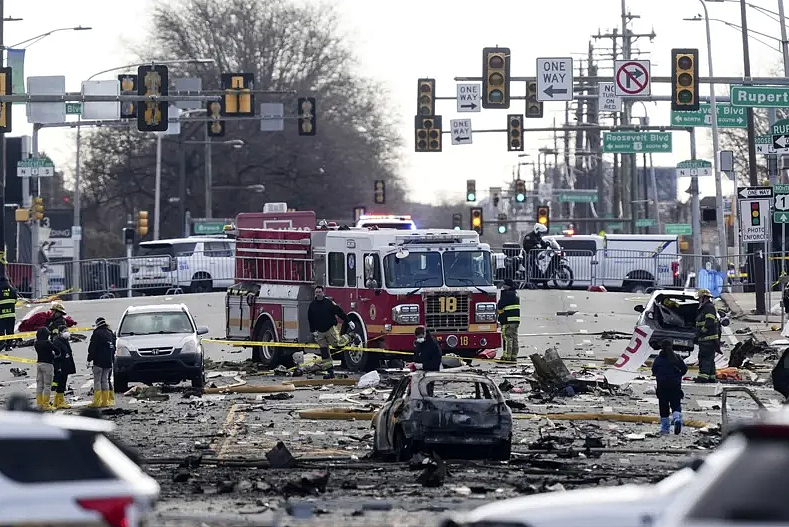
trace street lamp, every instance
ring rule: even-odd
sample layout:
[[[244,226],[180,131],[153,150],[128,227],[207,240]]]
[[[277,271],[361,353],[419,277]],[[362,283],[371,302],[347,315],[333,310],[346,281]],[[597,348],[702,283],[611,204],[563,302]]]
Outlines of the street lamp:
[[[4,50],[16,48],[25,44],[29,45],[25,47],[28,47],[45,38],[57,32],[66,31],[85,31],[92,30],[92,27],[84,27],[80,25],[76,27],[66,27],[58,28],[20,42],[10,46],[1,46]]]

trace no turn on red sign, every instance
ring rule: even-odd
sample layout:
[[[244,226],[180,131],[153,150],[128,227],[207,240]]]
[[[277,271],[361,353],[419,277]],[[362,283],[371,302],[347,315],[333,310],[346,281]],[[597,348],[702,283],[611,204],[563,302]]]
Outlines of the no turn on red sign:
[[[651,62],[648,60],[615,60],[614,65],[615,95],[620,97],[625,96],[649,96],[651,93]]]

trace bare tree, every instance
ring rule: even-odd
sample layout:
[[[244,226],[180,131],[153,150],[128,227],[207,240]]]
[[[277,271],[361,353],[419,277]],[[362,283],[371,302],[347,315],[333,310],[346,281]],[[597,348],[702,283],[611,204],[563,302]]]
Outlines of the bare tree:
[[[220,89],[220,73],[255,73],[255,90],[290,91],[287,95],[256,95],[256,102],[283,102],[286,116],[296,116],[296,95],[317,97],[317,134],[313,137],[298,137],[294,118],[286,119],[284,133],[259,132],[259,121],[226,121],[226,139],[244,139],[246,149],[213,148],[213,184],[242,186],[265,184],[266,194],[221,191],[214,194],[214,217],[232,216],[246,210],[260,210],[263,201],[286,201],[292,207],[315,210],[321,217],[350,218],[354,206],[371,203],[374,179],[387,181],[387,204],[403,206],[403,186],[397,172],[399,142],[381,85],[358,74],[350,45],[339,30],[337,14],[329,7],[298,6],[282,0],[184,0],[177,4],[159,7],[154,11],[151,46],[144,54],[147,58],[213,58],[216,64],[184,66],[177,73],[202,78],[204,91]],[[85,170],[86,220],[97,228],[118,229],[134,209],[152,210],[154,182],[155,142],[151,136],[134,131],[102,130],[92,133],[86,145]],[[166,142],[162,157],[163,235],[179,233],[178,206],[168,204],[168,197],[178,196],[180,151],[177,142]],[[187,208],[195,216],[202,216],[205,190],[203,148],[186,145]],[[205,124],[182,126],[182,140],[205,140]]]

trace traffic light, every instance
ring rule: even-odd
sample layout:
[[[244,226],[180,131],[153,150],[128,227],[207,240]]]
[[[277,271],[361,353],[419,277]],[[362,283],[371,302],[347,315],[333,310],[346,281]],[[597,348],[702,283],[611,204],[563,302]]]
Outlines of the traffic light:
[[[221,74],[221,89],[224,91],[221,115],[226,116],[230,115],[239,116],[251,116],[255,115],[255,98],[252,92],[254,88],[254,74],[250,73],[242,73],[238,74]]]
[[[135,241],[135,229],[127,227],[123,229],[123,236],[125,245],[133,245]]]
[[[358,222],[362,216],[366,214],[366,208],[362,206],[358,206],[354,208],[354,223]]]
[[[425,117],[417,115],[415,118],[415,152],[442,152],[442,116],[435,116]]]
[[[385,180],[375,180],[374,185],[374,204],[385,204]]]
[[[671,49],[672,59],[671,63],[672,69],[672,90],[671,109],[675,111],[698,111],[700,107],[698,89],[699,85],[698,62],[698,49]]]
[[[761,226],[760,206],[758,201],[752,201],[750,206],[751,210],[751,226]]]
[[[476,182],[472,178],[467,181],[467,189],[466,202],[476,202]]]
[[[417,114],[423,117],[427,117],[435,115],[435,79],[427,78],[418,79],[418,109]]]
[[[137,225],[136,227],[137,233],[140,237],[145,236],[148,232],[148,211],[138,211],[137,216]]]
[[[137,127],[139,131],[145,132],[168,131],[169,103],[165,102],[142,101],[137,113]],[[139,66],[138,73],[137,94],[149,96],[153,95],[162,96],[167,96],[169,92],[168,79],[168,68],[164,65]]]
[[[132,95],[137,94],[138,89],[137,84],[138,75],[130,74],[122,74],[117,76],[120,84],[120,95]],[[133,119],[137,117],[137,101],[125,101],[121,103],[120,119]]]
[[[507,126],[508,146],[507,144],[508,151],[524,151],[523,136],[523,116],[516,114],[509,114],[507,117]]]
[[[299,125],[298,134],[301,136],[314,136],[316,133],[316,99],[313,97],[303,97],[298,99],[298,105]]]
[[[12,130],[12,102],[4,102],[0,104],[0,133],[10,133]],[[0,68],[0,96],[5,95],[12,95],[12,68]]]
[[[462,214],[458,213],[454,213],[452,216],[452,225],[454,230],[461,230],[462,228]]]
[[[544,110],[543,103],[537,100],[537,82],[526,82],[526,111],[525,118],[542,118]]]
[[[550,221],[550,208],[547,206],[539,206],[537,209],[537,222],[549,229]]]
[[[44,219],[44,210],[45,212],[44,199],[41,197],[35,197],[33,200],[33,213],[32,218],[34,221],[38,221]]]
[[[506,214],[502,213],[501,213],[499,214],[498,215],[498,232],[501,234],[505,234],[507,231],[507,226],[506,222],[507,218]]]
[[[479,235],[483,235],[483,209],[480,207],[472,207],[470,210],[470,215],[471,229],[478,233]]]
[[[483,49],[483,92],[482,107],[486,109],[508,109],[510,105],[510,48],[491,48],[487,47]]]
[[[221,120],[222,108],[222,103],[215,101],[208,103],[208,116],[209,120],[207,123],[209,137],[225,137],[225,121]]]
[[[517,202],[524,202],[525,200],[526,194],[525,181],[520,179],[515,181],[515,187],[516,193],[515,197]]]

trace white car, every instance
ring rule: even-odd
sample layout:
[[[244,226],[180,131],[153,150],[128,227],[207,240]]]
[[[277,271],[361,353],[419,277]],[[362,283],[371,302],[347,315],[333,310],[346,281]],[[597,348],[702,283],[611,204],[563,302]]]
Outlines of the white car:
[[[106,435],[116,428],[112,422],[84,417],[47,414],[30,411],[0,411],[0,525],[7,527],[38,525],[71,525],[105,527],[140,527],[149,518],[160,491],[159,484],[150,477]]]
[[[695,467],[687,467],[676,472],[655,485],[627,485],[612,487],[600,486],[595,488],[581,489],[564,492],[552,492],[490,503],[467,513],[445,519],[439,527],[567,527],[572,526],[595,527],[637,527],[648,525],[662,515],[669,505],[696,477]]]

